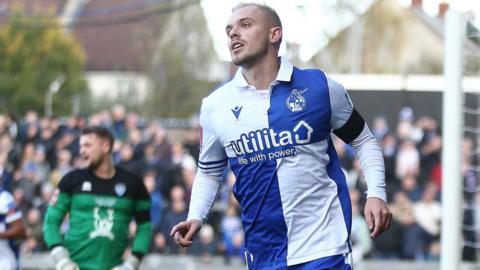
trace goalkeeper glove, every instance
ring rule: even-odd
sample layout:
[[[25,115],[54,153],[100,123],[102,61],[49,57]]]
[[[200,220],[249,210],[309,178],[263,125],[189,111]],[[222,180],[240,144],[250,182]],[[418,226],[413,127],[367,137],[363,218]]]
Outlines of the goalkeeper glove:
[[[55,269],[58,270],[79,270],[79,268],[77,264],[70,259],[70,255],[67,249],[62,246],[58,246],[54,248],[53,248],[51,252],[50,251],[50,256],[53,260],[55,264]]]
[[[136,256],[132,255],[131,254],[123,263],[123,264],[117,266],[111,269],[114,270],[137,270],[139,266],[140,262],[140,261]]]

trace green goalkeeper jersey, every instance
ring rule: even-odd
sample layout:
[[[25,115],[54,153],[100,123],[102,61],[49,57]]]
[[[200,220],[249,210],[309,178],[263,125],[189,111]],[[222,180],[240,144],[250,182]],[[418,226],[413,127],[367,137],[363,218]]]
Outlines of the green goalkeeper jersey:
[[[58,188],[52,198],[46,214],[44,226],[44,239],[50,249],[61,244],[67,248],[73,261],[77,263],[82,270],[107,270],[122,263],[122,256],[129,242],[129,224],[134,219],[136,223],[136,232],[131,249],[132,253],[140,257],[147,253],[152,235],[152,230],[150,220],[150,197],[141,179],[134,175],[116,166],[116,173],[112,179],[101,179],[95,176],[91,171],[86,169],[73,171],[65,175],[59,184]],[[69,216],[68,226],[64,235],[59,231],[67,212]]]

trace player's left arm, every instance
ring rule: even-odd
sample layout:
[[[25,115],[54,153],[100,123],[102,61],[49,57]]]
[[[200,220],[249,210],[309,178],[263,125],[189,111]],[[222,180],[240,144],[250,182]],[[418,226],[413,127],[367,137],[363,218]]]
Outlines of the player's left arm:
[[[346,143],[350,144],[354,149],[359,160],[363,175],[367,184],[368,189],[367,194],[367,200],[364,213],[371,232],[371,237],[374,238],[384,231],[390,226],[392,215],[387,205],[385,178],[385,169],[382,151],[371,131],[361,115],[354,107],[344,87],[329,78],[329,83],[330,97],[332,109],[332,128],[334,133]]]
[[[139,268],[143,256],[147,254],[153,234],[150,215],[151,202],[150,197],[142,180],[138,178],[135,183],[136,192],[135,190],[133,216],[136,223],[136,231],[132,247],[132,254],[124,260],[122,264],[111,269],[113,270],[135,270]]]
[[[150,196],[142,180],[138,179],[138,186],[137,194],[135,202],[134,217],[136,222],[137,228],[132,247],[132,254],[134,257],[127,258],[125,263],[132,262],[136,262],[133,260],[138,259],[138,262],[136,266],[138,269],[139,262],[143,257],[144,255],[148,253],[153,233],[150,214],[151,204]]]
[[[137,228],[132,248],[132,253],[140,257],[147,253],[149,249],[151,240],[153,235],[152,228],[150,213],[151,203],[150,196],[141,180],[138,184],[139,192],[135,202],[134,216],[137,226]]]

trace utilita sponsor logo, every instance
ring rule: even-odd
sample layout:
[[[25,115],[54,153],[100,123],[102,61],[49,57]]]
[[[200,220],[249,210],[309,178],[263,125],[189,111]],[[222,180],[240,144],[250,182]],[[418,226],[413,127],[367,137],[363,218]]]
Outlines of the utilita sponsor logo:
[[[262,152],[281,147],[286,147],[290,146],[306,144],[310,142],[313,131],[313,128],[301,119],[297,124],[292,131],[287,130],[276,132],[272,129],[267,129],[267,128],[250,132],[247,134],[241,134],[239,140],[231,141],[230,146],[236,155],[239,156],[258,152]]]

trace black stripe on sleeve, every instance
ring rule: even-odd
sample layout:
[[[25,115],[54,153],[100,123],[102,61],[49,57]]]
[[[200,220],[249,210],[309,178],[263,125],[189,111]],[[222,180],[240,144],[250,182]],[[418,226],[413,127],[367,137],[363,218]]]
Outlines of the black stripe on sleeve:
[[[346,143],[348,144],[354,140],[363,130],[365,125],[365,122],[361,115],[356,110],[354,108],[350,117],[344,125],[340,128],[333,131],[335,135],[341,139]]]

